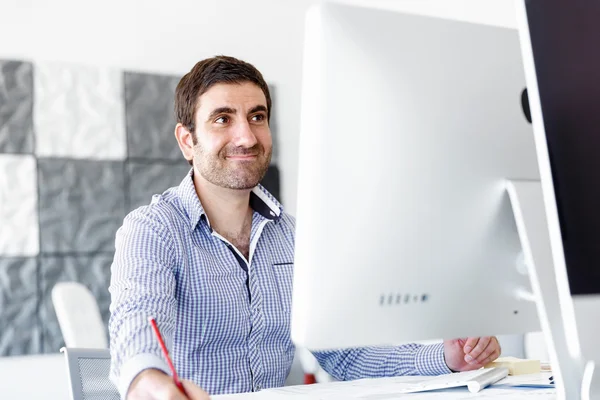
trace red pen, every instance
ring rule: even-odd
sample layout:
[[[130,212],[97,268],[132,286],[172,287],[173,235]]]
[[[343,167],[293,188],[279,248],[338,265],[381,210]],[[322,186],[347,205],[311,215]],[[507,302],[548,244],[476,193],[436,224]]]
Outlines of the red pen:
[[[153,329],[153,331],[158,341],[172,374],[174,382],[179,389],[183,394],[187,396],[187,394],[182,383],[179,378],[173,364],[169,356],[168,351],[164,342],[161,335],[154,317],[149,317],[148,319]]]

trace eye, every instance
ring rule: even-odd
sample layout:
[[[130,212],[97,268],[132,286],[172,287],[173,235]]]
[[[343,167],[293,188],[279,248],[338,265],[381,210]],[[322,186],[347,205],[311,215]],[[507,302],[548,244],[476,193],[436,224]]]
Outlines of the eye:
[[[214,122],[218,124],[225,124],[229,122],[229,118],[226,116],[221,116],[217,118],[216,118]]]
[[[254,122],[260,122],[266,120],[266,116],[263,114],[257,114],[253,116],[252,115],[251,120]]]

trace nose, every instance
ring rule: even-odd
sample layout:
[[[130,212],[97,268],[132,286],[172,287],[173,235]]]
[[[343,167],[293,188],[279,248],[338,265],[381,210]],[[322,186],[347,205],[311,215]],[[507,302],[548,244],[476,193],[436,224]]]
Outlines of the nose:
[[[248,121],[242,119],[236,126],[234,133],[234,137],[233,142],[237,147],[250,148],[257,144],[257,139]]]

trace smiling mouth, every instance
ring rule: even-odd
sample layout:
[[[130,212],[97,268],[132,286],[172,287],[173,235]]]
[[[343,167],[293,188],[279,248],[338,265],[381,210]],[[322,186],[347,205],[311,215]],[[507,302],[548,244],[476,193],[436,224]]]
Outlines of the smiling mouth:
[[[257,155],[233,155],[229,156],[226,156],[226,159],[233,160],[242,160],[240,161],[247,160],[253,160],[257,158]]]

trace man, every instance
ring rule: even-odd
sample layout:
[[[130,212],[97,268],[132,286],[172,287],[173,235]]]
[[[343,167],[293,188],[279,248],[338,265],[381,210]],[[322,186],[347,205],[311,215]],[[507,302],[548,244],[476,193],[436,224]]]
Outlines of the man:
[[[117,235],[110,291],[112,295],[110,330],[112,363],[111,374],[124,398],[133,399],[206,399],[208,393],[215,394],[253,391],[283,385],[293,360],[294,347],[290,339],[290,313],[295,221],[259,183],[270,162],[272,146],[269,124],[271,101],[268,88],[259,71],[249,64],[231,57],[220,56],[199,62],[181,80],[176,91],[176,138],[184,157],[194,166],[181,184],[155,197],[150,205],[137,209],[127,216]],[[500,356],[497,338],[486,337],[447,341],[434,345],[410,345],[321,352],[314,352],[322,367],[339,380],[409,374],[430,375],[475,369]],[[180,376],[185,379],[187,397],[178,391],[172,380],[158,344],[147,321],[148,316],[155,317]]]

